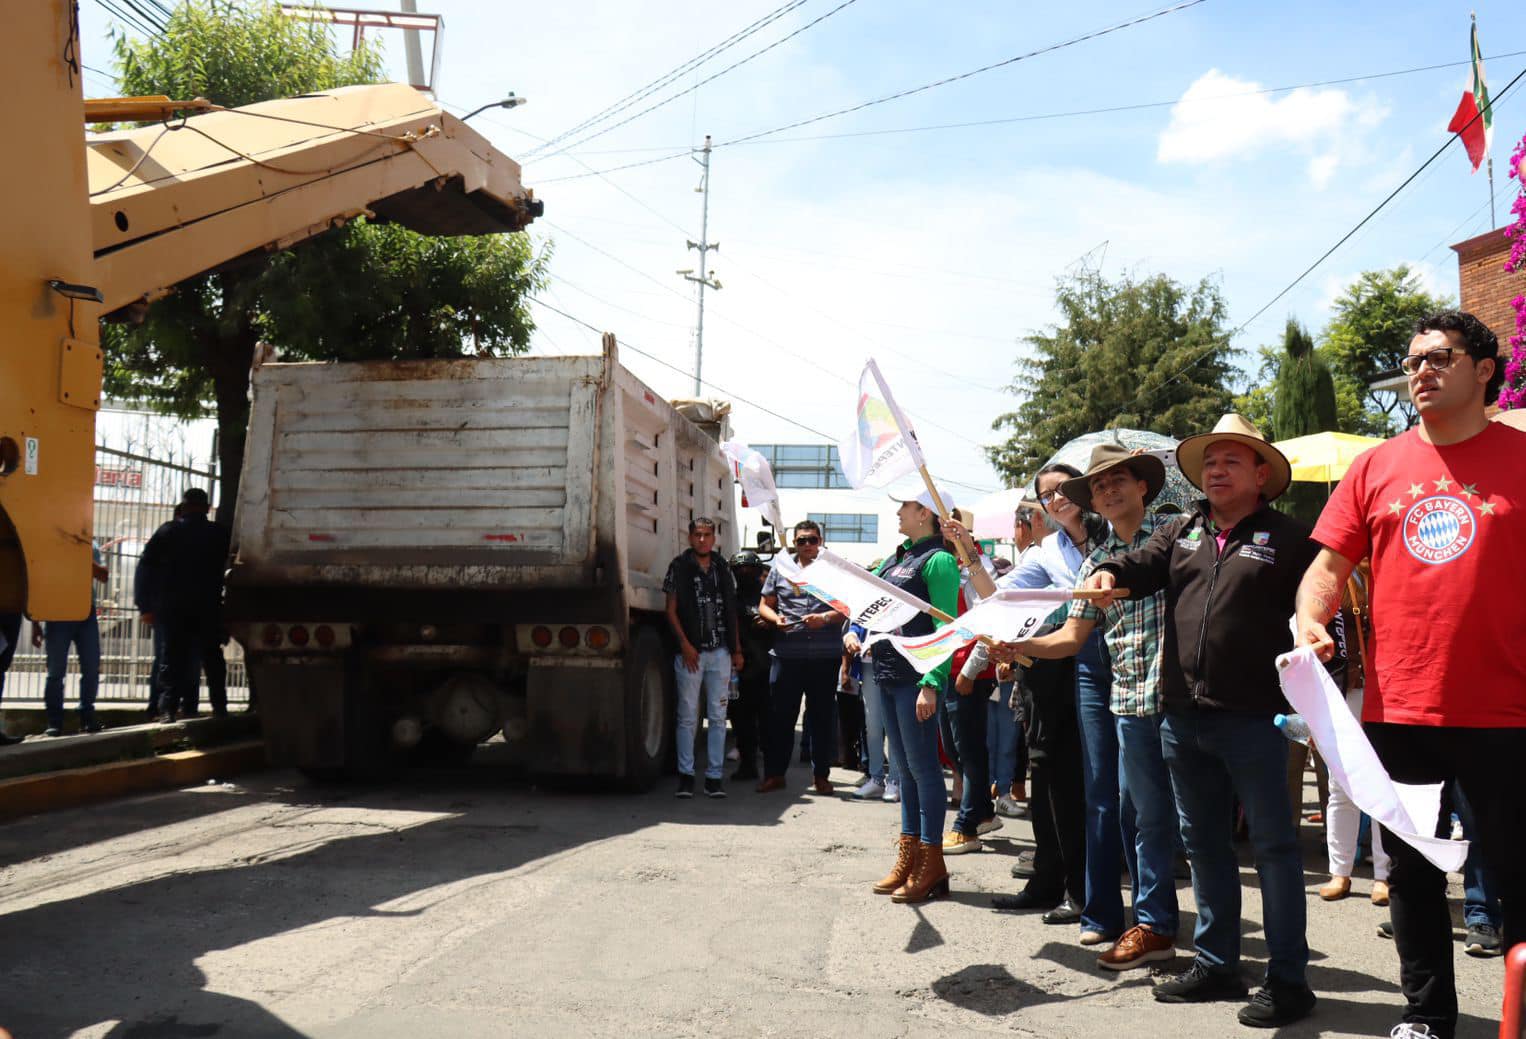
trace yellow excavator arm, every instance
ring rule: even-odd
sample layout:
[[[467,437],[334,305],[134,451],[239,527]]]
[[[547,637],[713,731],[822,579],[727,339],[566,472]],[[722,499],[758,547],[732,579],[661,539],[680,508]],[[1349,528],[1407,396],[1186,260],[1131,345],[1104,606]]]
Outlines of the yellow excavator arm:
[[[349,88],[233,109],[206,111],[130,130],[84,135],[83,122],[109,110],[99,103],[87,114],[81,93],[78,26],[70,0],[40,0],[12,12],[12,57],[0,65],[4,96],[27,99],[10,111],[13,140],[28,144],[0,166],[0,209],[6,229],[0,280],[0,613],[24,611],[41,620],[81,618],[90,610],[94,427],[103,367],[96,325],[101,316],[152,303],[186,278],[259,253],[285,248],[363,214],[431,234],[486,234],[521,230],[540,213],[540,205],[521,184],[519,165],[412,87],[394,84]],[[132,102],[113,99],[111,112],[134,113]]]

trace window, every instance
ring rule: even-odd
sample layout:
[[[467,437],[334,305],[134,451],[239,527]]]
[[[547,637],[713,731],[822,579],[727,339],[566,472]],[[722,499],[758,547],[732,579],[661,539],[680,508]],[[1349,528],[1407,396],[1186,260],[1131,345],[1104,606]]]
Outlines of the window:
[[[855,543],[877,543],[877,532],[878,516],[870,514],[808,513],[808,518],[822,526],[824,539],[828,542]]]
[[[755,448],[768,460],[775,477],[776,485],[781,488],[821,489],[847,489],[851,487],[842,471],[837,447],[829,445],[759,445]]]

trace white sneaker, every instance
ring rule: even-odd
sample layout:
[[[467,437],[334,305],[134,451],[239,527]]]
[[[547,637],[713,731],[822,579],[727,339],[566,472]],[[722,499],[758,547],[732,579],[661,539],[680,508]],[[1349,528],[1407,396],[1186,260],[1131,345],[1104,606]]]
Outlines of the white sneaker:
[[[901,801],[899,783],[893,779],[887,779],[884,785],[884,792],[882,796],[882,800],[888,803],[898,803]]]
[[[728,761],[735,762],[740,761],[741,755],[739,749],[734,747],[727,751],[726,758]]]
[[[872,778],[867,780],[851,794],[851,799],[858,800],[869,800],[882,798],[886,791],[885,785],[877,779]]]
[[[993,832],[1002,828],[1003,824],[1000,818],[994,816],[978,824],[977,825],[977,834],[982,836],[988,833]]]
[[[994,806],[996,814],[1010,818],[1024,818],[1028,815],[1025,803],[1018,802],[1007,796],[1002,796],[995,801]]]
[[[1428,1025],[1407,1023],[1407,1022],[1395,1026],[1389,1034],[1389,1039],[1425,1039],[1432,1036]]]

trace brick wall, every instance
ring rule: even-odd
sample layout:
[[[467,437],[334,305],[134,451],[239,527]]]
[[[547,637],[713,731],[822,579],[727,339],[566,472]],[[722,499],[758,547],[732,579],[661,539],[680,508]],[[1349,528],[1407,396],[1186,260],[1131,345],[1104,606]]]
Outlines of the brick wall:
[[[1515,313],[1509,302],[1512,298],[1526,292],[1526,272],[1506,273],[1503,268],[1509,253],[1510,241],[1500,228],[1452,246],[1458,257],[1461,309],[1473,314],[1486,324],[1498,337],[1501,355],[1509,357],[1508,339],[1515,333]]]

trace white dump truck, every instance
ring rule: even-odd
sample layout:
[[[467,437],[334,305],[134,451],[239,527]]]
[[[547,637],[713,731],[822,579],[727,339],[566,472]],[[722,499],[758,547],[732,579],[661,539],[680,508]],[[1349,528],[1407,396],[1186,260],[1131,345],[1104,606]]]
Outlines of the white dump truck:
[[[322,779],[374,775],[416,756],[458,760],[501,730],[510,760],[539,776],[605,776],[638,786],[650,783],[668,761],[673,741],[673,676],[661,585],[669,560],[685,546],[689,519],[706,514],[718,523],[718,547],[729,554],[737,545],[731,469],[717,447],[728,427],[725,405],[666,401],[620,366],[614,336],[605,336],[603,356],[266,365],[257,370],[227,588],[226,619],[243,648],[271,759]]]

